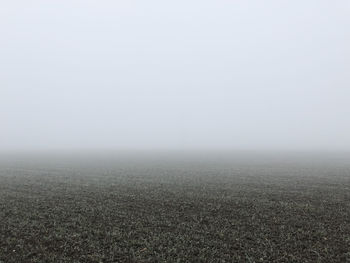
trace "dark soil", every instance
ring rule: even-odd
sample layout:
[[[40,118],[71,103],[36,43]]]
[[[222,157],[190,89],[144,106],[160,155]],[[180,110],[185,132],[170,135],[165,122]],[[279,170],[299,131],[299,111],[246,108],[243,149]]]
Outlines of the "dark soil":
[[[70,161],[52,158],[47,160],[2,160],[0,172],[0,262],[205,262],[350,262],[350,166],[346,162],[330,161],[326,164],[323,160],[309,161],[282,159],[272,159],[257,161],[246,159],[171,159],[148,158],[131,161],[127,158],[120,160],[87,158]]]

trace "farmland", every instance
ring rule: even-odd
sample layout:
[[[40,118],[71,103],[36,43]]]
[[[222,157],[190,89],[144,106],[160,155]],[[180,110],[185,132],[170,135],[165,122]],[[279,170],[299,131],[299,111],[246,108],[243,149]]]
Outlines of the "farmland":
[[[0,263],[21,262],[350,262],[350,155],[316,155],[210,154],[159,154],[117,154],[10,156],[2,156],[0,164]]]

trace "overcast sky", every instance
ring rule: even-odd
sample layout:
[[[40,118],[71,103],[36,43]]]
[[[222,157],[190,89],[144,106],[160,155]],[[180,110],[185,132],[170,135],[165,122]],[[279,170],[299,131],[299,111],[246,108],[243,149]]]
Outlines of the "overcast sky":
[[[193,0],[161,1],[145,0],[93,1],[21,1],[2,1],[0,9],[0,150],[57,149],[237,149],[350,150],[350,2],[345,0],[333,1],[312,0],[306,1],[265,1]]]

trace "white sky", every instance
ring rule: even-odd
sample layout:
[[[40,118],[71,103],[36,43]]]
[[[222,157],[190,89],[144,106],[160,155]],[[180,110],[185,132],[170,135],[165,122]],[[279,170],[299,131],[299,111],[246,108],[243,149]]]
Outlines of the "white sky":
[[[55,149],[277,149],[310,150],[350,150],[350,0],[332,1],[313,0],[307,1],[239,1],[219,0],[135,1],[131,0],[107,1],[36,1],[2,1],[0,8],[0,150]]]

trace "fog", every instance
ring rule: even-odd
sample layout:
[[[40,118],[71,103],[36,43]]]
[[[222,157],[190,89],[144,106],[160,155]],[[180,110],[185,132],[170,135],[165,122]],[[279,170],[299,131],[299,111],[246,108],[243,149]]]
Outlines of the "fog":
[[[73,150],[80,149],[137,150],[172,149],[181,150],[206,149],[249,150],[350,150],[350,1],[227,1],[222,0],[204,1],[125,1],[15,1],[2,2],[0,13],[0,150]]]

